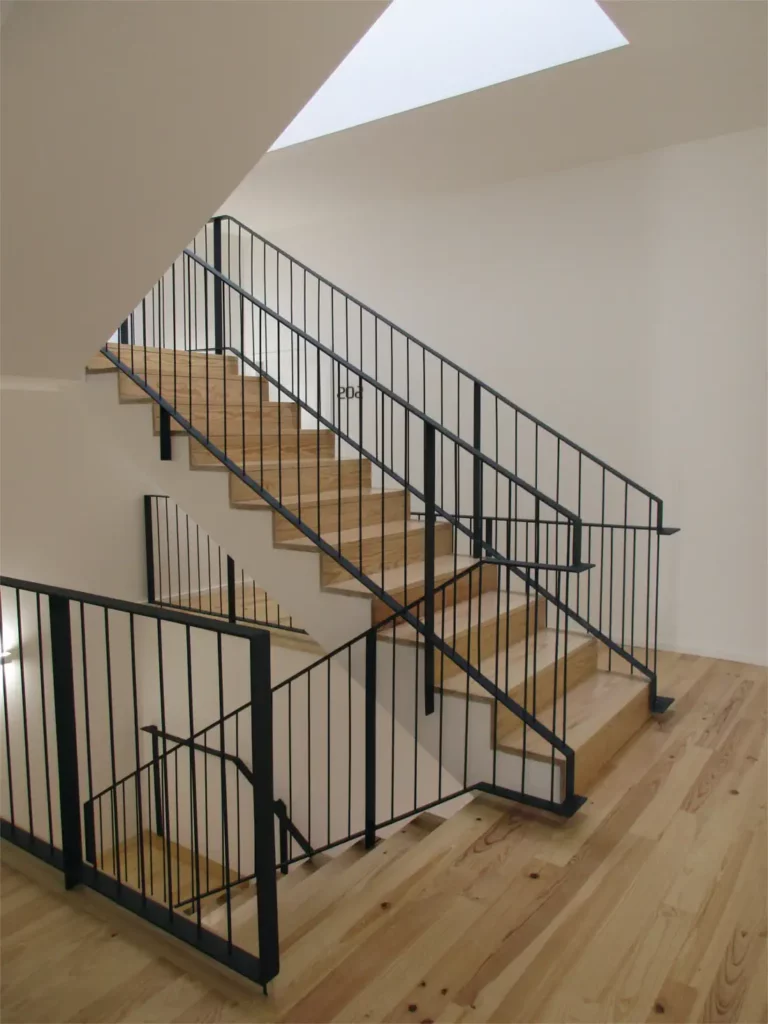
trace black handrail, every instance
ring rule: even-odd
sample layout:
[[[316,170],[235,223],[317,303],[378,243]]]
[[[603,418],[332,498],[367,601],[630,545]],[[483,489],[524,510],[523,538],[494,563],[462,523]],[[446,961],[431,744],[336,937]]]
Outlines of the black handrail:
[[[478,385],[488,394],[497,399],[574,450],[661,506],[663,502],[658,496],[630,478],[521,407],[448,357],[416,338],[410,333],[293,256],[230,214],[223,214],[211,219],[210,223],[217,221],[228,221],[235,224],[316,279],[326,285],[339,295],[354,302],[357,306],[431,355],[473,383]]]
[[[7,590],[15,591],[15,620],[7,623],[16,635],[22,699],[10,722],[5,665],[1,680],[6,720],[5,757],[10,792],[9,817],[0,823],[2,836],[62,869],[67,889],[82,883],[266,987],[279,970],[274,814],[283,812],[275,806],[271,752],[273,732],[269,648],[269,631],[91,593],[1,575],[0,625],[8,617]],[[169,689],[175,686],[176,714],[188,715],[190,732],[195,732],[195,680],[201,680],[201,651],[216,651],[218,664],[212,675],[218,686],[220,713],[224,711],[223,638],[231,640],[226,649],[244,655],[252,703],[260,712],[251,716],[247,738],[254,757],[250,802],[253,824],[253,875],[258,881],[258,956],[233,941],[229,900],[226,938],[204,926],[198,906],[195,925],[176,913],[181,889],[202,893],[201,872],[209,873],[208,784],[198,790],[194,760],[190,763],[188,817],[181,825],[177,789],[175,845],[168,799],[159,807],[148,768],[141,760],[139,714],[140,695],[158,703],[164,723]],[[163,850],[144,845],[145,824],[152,816],[153,795],[156,815],[163,817]],[[179,883],[179,842],[182,827],[193,856],[189,878]],[[231,877],[226,799],[222,806],[222,873]],[[32,778],[40,772],[48,829],[35,807],[41,793]],[[24,738],[22,759],[9,729],[17,727]],[[41,708],[43,720],[42,742],[30,742],[37,725]],[[61,835],[54,834],[53,801],[57,800]],[[102,794],[96,793],[95,777],[112,780]],[[45,708],[53,696],[54,719],[49,729]],[[210,656],[202,655],[207,680],[211,677]],[[131,765],[133,770],[118,779],[122,765]],[[173,879],[172,844],[176,850],[176,875]],[[201,647],[197,631],[211,635]],[[240,804],[237,809],[238,874]],[[106,806],[101,806],[103,793],[111,794]],[[37,644],[28,643],[35,631]]]
[[[418,408],[334,351],[296,326],[243,289],[191,250],[185,249],[184,254],[208,273],[274,320],[296,337],[312,345],[319,352],[373,388],[381,395],[434,429],[437,433],[487,467],[570,521],[575,530],[580,524],[580,517],[479,450]],[[242,351],[229,347],[225,350],[239,358],[284,393],[303,407],[330,429],[339,434],[341,430],[293,393],[290,389],[251,360]],[[344,440],[358,449],[367,458],[376,459],[346,434]],[[411,487],[413,493],[423,500],[424,495]],[[391,475],[395,478],[391,468],[382,466]],[[450,515],[440,510],[441,514]]]
[[[148,602],[190,612],[211,615],[305,636],[307,631],[294,624],[292,617],[283,613],[280,605],[273,601],[277,617],[269,615],[269,594],[259,588],[264,604],[264,619],[256,615],[257,599],[256,582],[250,579],[246,580],[244,570],[238,570],[233,559],[175,502],[166,494],[145,494],[144,501],[145,555]],[[201,539],[207,550],[207,608],[203,608],[203,598],[206,593],[200,567]],[[246,585],[253,588],[254,614],[246,614]],[[219,586],[212,585],[211,560],[219,571]],[[186,522],[186,571],[182,570],[184,542],[182,524]],[[197,565],[197,591],[194,592],[191,566]],[[195,593],[198,599],[197,607],[182,600],[183,593],[187,600]],[[172,547],[176,548],[176,572],[173,571]],[[162,527],[161,501],[164,509],[164,539]],[[186,595],[182,589],[182,577],[187,581]],[[178,590],[175,595],[171,589],[178,580]],[[217,610],[213,597],[216,592],[219,598]],[[239,582],[241,601],[236,596]],[[174,508],[169,517],[169,501]],[[222,576],[222,561],[227,567]],[[194,536],[190,541],[190,525]]]
[[[489,556],[499,563],[528,568],[531,560],[491,544],[481,531],[484,494],[482,468],[497,473],[495,499],[498,512],[500,477],[503,493],[509,480],[510,490],[506,497],[508,515],[512,515],[512,482],[499,466],[499,430],[509,432],[507,448],[511,449],[514,436],[514,523],[524,523],[524,517],[518,515],[518,485],[523,498],[527,489],[516,482],[527,477],[518,470],[518,435],[528,447],[528,478],[537,493],[554,495],[557,517],[563,507],[572,509],[578,522],[571,542],[570,527],[568,537],[557,532],[557,560],[546,560],[549,571],[559,570],[559,548],[561,539],[574,548],[570,569],[599,563],[599,603],[590,601],[590,584],[576,589],[574,603],[582,619],[588,620],[595,636],[604,636],[602,604],[604,592],[603,567],[608,575],[604,587],[613,586],[614,534],[618,536],[622,593],[615,599],[608,589],[606,620],[618,629],[609,650],[624,657],[635,645],[634,621],[625,629],[627,609],[634,616],[636,599],[641,611],[645,607],[645,620],[637,627],[645,636],[647,675],[655,674],[659,560],[658,545],[652,554],[650,538],[637,547],[637,531],[660,537],[677,531],[664,525],[662,501],[658,496],[571,440],[407,332],[238,220],[225,214],[213,218],[214,270],[218,272],[218,288],[229,287],[247,296],[306,346],[307,340],[325,354],[330,350],[318,340],[329,332],[333,365],[369,385],[375,379],[377,392],[388,397],[395,392],[394,366],[398,366],[401,393],[407,388],[407,406],[421,413],[424,423],[435,423],[440,437],[473,457],[473,511],[470,517],[447,511],[441,497],[441,513],[456,526],[456,535],[467,536],[469,521],[473,554]],[[317,288],[316,341],[308,331],[307,285]],[[469,403],[474,417],[471,438],[462,437],[461,399]],[[495,420],[495,457],[491,458],[492,443],[483,437],[483,421]],[[352,345],[359,345],[359,367],[351,360],[349,322],[357,323],[359,313],[359,324],[352,333]],[[337,328],[341,319],[341,347],[346,343],[346,359],[340,353],[332,312],[337,305]],[[231,221],[226,250],[226,274],[223,265],[222,224]],[[249,291],[243,273],[249,238],[251,274]],[[257,256],[263,264],[263,280],[254,281],[254,267]],[[443,369],[452,378],[456,373],[455,394],[443,382]],[[373,378],[363,370],[365,353],[376,368]],[[449,416],[456,415],[456,431],[446,428],[444,408]],[[594,538],[599,562],[586,553]],[[323,326],[321,330],[321,285],[326,307]],[[364,338],[363,314],[373,319]],[[434,412],[439,402],[440,424],[428,411],[428,403]],[[411,365],[423,378],[415,383],[411,379]],[[548,491],[540,477],[540,454],[544,474],[548,480]],[[294,277],[298,280],[297,305],[294,309]],[[379,381],[388,371],[391,388]],[[586,505],[602,515],[595,522]],[[502,424],[498,415],[505,410],[510,413]],[[643,521],[643,503],[647,503],[647,525]],[[231,259],[230,242],[235,246],[236,262]],[[205,229],[205,255],[208,259],[208,233]],[[561,468],[565,468],[565,486],[561,489]],[[192,244],[196,257],[199,247],[197,238]],[[590,616],[590,603],[595,604],[595,616]],[[471,394],[464,398],[467,382]],[[518,532],[512,534],[517,549]],[[378,352],[382,340],[385,355]],[[540,437],[546,451],[540,452]],[[629,545],[630,566],[626,565]],[[396,344],[398,356],[393,362]]]
[[[254,774],[250,767],[239,757],[233,754],[195,742],[194,738],[184,738],[162,730],[155,725],[143,726],[141,730],[159,739],[164,739],[177,745],[163,751],[161,757],[166,757],[181,747],[186,747],[207,755],[216,757],[233,764],[250,785],[254,785]],[[290,834],[304,851],[309,858],[313,857],[315,852],[306,838],[287,814],[284,801],[278,798],[274,802],[274,813],[280,825],[281,833]],[[280,866],[284,874],[287,868],[281,859]],[[209,727],[207,731],[219,724],[218,720]],[[148,764],[155,764],[154,757]],[[281,847],[285,845],[281,837]],[[96,794],[94,798],[105,794]]]
[[[418,614],[425,602],[422,596],[380,622],[375,624],[299,671],[273,686],[273,696],[315,670],[328,666],[336,660],[341,659],[357,645],[375,641],[379,634],[398,621],[403,621],[414,627],[427,643],[429,639],[437,650],[460,669],[461,674],[479,685],[497,703],[517,717],[523,725],[531,729],[564,757],[566,769],[565,798],[560,805],[554,801],[548,802],[522,793],[506,790],[503,795],[510,799],[567,815],[573,814],[584,802],[584,798],[575,794],[575,754],[573,748],[534,715],[494,684],[466,659],[436,635],[431,634]],[[238,716],[252,707],[250,702],[245,702],[194,734],[192,740]],[[444,595],[460,581],[478,569],[476,565],[462,570],[458,575],[435,588],[435,596]],[[436,806],[442,801],[436,800],[429,806]],[[453,799],[454,794],[444,799]]]

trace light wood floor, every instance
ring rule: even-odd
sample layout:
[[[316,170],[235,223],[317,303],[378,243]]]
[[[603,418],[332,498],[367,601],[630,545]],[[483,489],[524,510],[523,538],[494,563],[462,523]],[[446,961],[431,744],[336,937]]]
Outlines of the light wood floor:
[[[299,940],[283,953],[283,970],[266,998],[154,939],[147,928],[92,894],[52,891],[37,866],[19,873],[20,853],[5,860],[2,876],[2,1020],[7,1021],[408,1021],[459,1022],[738,1021],[754,1024],[768,1020],[766,943],[766,670],[689,656],[663,655],[659,662],[664,691],[678,698],[674,710],[662,722],[652,722],[618,755],[592,791],[588,805],[567,823],[483,798],[421,842],[417,872],[385,872],[336,901],[327,942]]]

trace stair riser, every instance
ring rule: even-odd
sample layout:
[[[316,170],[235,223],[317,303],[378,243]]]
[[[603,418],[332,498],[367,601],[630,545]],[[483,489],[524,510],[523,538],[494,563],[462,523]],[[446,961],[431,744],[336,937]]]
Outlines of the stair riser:
[[[552,707],[555,697],[554,690],[556,677],[558,696],[562,696],[566,671],[566,659],[562,653],[557,662],[537,670],[535,677],[535,706],[537,718],[545,721],[551,728],[551,714],[544,720],[544,712]],[[598,644],[593,641],[580,647],[567,657],[567,692],[597,671]],[[499,704],[497,711],[497,738],[514,742],[522,729],[522,724],[519,718]],[[528,674],[527,701],[526,706],[526,689],[524,681],[509,690],[509,697],[533,713],[534,705],[534,679],[532,659],[533,650],[531,646]],[[503,691],[505,685],[502,673],[497,684]]]
[[[341,518],[341,529],[356,528],[361,521],[364,527],[383,522],[405,522],[406,493],[402,491],[394,491],[389,493],[369,495],[363,495],[361,499],[349,497],[342,497],[340,510],[338,503],[325,502],[320,506],[318,527],[318,507],[302,503],[301,512],[301,520],[312,529],[324,533],[338,531]],[[301,536],[301,532],[280,515],[276,513],[274,523],[274,541],[289,540]],[[291,506],[298,514],[298,504]]]
[[[335,443],[335,436],[329,432],[320,435],[319,439],[313,431],[301,431],[298,436],[294,433],[279,437],[275,435],[265,435],[256,442],[246,444],[244,469],[251,475],[259,471],[261,459],[271,461],[280,458],[293,461],[299,456],[310,464],[317,459],[318,445],[320,449],[320,459],[333,458]],[[194,440],[190,440],[190,461],[193,468],[200,468],[221,465],[216,456]],[[227,456],[243,467],[242,443],[239,438],[227,438]],[[210,441],[224,452],[224,437],[210,436]]]
[[[406,558],[408,563],[424,561],[424,530],[409,532],[406,546],[404,537],[399,535],[385,537],[383,551],[380,537],[363,539],[362,564],[362,572],[367,573],[379,572],[384,568],[393,568],[406,565]],[[330,556],[322,555],[321,578],[323,585],[349,578],[349,574]],[[449,524],[439,524],[435,531],[435,555],[449,554],[452,549],[452,531]],[[359,539],[345,544],[341,554],[359,567],[361,563]]]
[[[533,634],[536,625],[543,630],[545,623],[545,600],[539,597],[539,617],[537,624],[532,602],[527,621],[525,605],[513,609],[507,614],[502,606],[498,620],[492,617],[479,625],[475,622],[465,630],[458,633],[451,643],[454,650],[477,668],[484,658],[494,655],[497,649],[503,649],[525,639],[527,626],[529,634]],[[452,661],[435,652],[436,679],[452,677],[461,673],[461,669]],[[450,620],[446,617],[446,626]]]
[[[293,498],[299,491],[308,498],[317,493],[318,469],[316,462],[301,465],[300,476],[298,466],[285,464],[279,471],[277,466],[265,467],[262,477],[259,461],[255,461],[253,465],[248,467],[248,474],[276,498],[281,494]],[[320,490],[325,491],[338,487],[340,476],[342,489],[357,487],[362,473],[362,486],[367,489],[371,483],[371,465],[368,461],[342,460],[332,464],[320,465],[319,470]],[[230,502],[236,506],[240,502],[256,503],[262,507],[266,506],[249,486],[230,474],[229,483]]]
[[[640,691],[635,698],[624,707],[620,714],[616,715],[583,744],[577,750],[575,760],[575,792],[582,795],[587,793],[611,760],[642,728],[651,716],[648,703],[648,695],[646,691]],[[565,799],[565,767],[561,760],[559,767],[559,780],[556,776],[554,795],[556,801]],[[537,760],[550,760],[537,754],[532,757]]]
[[[644,688],[616,715],[579,748],[576,759],[575,789],[578,794],[586,792],[610,760],[627,742],[634,737],[650,717],[648,694]]]
[[[498,583],[498,569],[494,566],[483,566],[482,571],[474,569],[451,586],[435,591],[435,615],[441,614],[443,607],[448,608],[482,592],[496,591]],[[404,604],[409,604],[424,596],[424,582],[420,582],[408,585],[407,590],[403,587],[390,589],[391,595]],[[372,604],[372,624],[384,621],[392,614],[391,608],[375,598]],[[453,573],[443,573],[435,577],[435,586],[437,587],[451,579]]]
[[[298,408],[290,403],[275,403],[271,402],[255,408],[245,406],[245,423],[246,439],[260,435],[285,434],[295,434],[298,421]],[[223,407],[210,406],[207,410],[193,405],[191,423],[205,435],[223,436],[225,420]],[[242,437],[243,423],[242,406],[231,410],[228,399],[227,407],[226,424],[228,436],[237,439]],[[159,434],[160,416],[160,407],[153,403],[153,426],[155,434]],[[171,423],[171,433],[184,433],[184,428],[172,418]]]
[[[190,382],[188,377],[180,373],[175,379],[171,373],[160,375],[151,372],[145,375],[142,367],[137,365],[134,370],[137,376],[174,406],[180,413],[188,418],[190,406]],[[269,402],[269,386],[267,380],[249,376],[242,385],[240,377],[228,381],[226,388],[226,404],[228,411],[242,408],[244,399],[245,407],[258,407]],[[192,415],[198,410],[202,412],[206,407],[223,409],[225,396],[223,379],[207,379],[203,378],[192,377]],[[121,372],[118,378],[118,395],[121,402],[146,401],[151,400],[144,391],[125,374]]]

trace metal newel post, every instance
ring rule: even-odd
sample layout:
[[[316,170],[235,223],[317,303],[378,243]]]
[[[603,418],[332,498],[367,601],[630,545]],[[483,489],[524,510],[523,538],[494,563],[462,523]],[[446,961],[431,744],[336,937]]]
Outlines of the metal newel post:
[[[260,972],[259,983],[266,989],[266,984],[279,972],[279,954],[274,823],[273,746],[272,696],[270,658],[270,640],[268,632],[259,632],[250,639],[251,737],[251,755],[252,759],[255,856]]]
[[[234,560],[231,556],[227,556],[227,588],[228,610],[228,620],[234,623],[236,620],[236,600],[235,577],[235,565]]]
[[[435,428],[430,424],[425,422],[424,431],[424,505],[425,526],[424,549],[425,571],[424,612],[425,640],[424,644],[425,714],[432,714],[435,709],[434,686],[435,667],[434,642],[435,608]]]
[[[477,454],[473,458],[473,522],[472,555],[476,558],[480,558],[482,554],[482,479],[483,467],[482,462]],[[481,404],[482,394],[480,381],[474,383],[473,426],[473,446],[479,453],[481,442]]]
[[[155,830],[158,837],[163,837],[164,833],[164,829],[163,825],[164,815],[162,796],[161,776],[158,733],[156,727],[152,727],[151,731],[152,753],[153,775],[154,799],[155,803]]]
[[[171,461],[172,457],[171,436],[170,413],[161,405],[159,413],[160,451],[160,457],[161,461]]]
[[[223,283],[219,276],[213,275],[214,281],[214,349],[216,354],[222,354],[224,347],[224,306]],[[221,218],[213,218],[213,264],[216,271],[222,273],[222,241]]]
[[[144,495],[144,502],[145,559],[147,587],[147,601],[152,605],[155,601],[155,576],[153,530],[152,495]]]
[[[81,828],[78,759],[69,601],[64,597],[51,595],[49,601],[52,672],[53,682],[62,845],[65,885],[69,890],[81,881],[83,857]]]
[[[377,669],[376,631],[371,629],[366,637],[365,656],[365,824],[365,846],[369,849],[375,845],[376,839],[376,708]]]

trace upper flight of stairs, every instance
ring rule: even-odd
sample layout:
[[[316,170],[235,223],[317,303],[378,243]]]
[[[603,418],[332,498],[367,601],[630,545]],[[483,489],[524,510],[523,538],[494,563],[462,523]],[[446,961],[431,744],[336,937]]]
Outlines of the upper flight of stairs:
[[[148,384],[217,446],[226,447],[226,454],[281,505],[318,533],[333,551],[357,565],[400,606],[424,597],[424,522],[410,518],[409,494],[401,488],[383,489],[372,485],[371,464],[365,459],[339,459],[332,431],[301,428],[298,408],[291,401],[274,401],[265,378],[239,375],[237,359],[201,353],[163,352],[133,346],[129,356]],[[436,635],[504,692],[561,736],[567,712],[566,742],[575,750],[578,791],[583,793],[607,761],[648,720],[647,679],[598,669],[599,642],[583,633],[555,634],[555,611],[545,597],[527,596],[514,576],[509,586],[494,566],[477,566],[471,556],[455,555],[451,524],[438,521],[435,531],[435,584],[448,586],[436,594],[435,625]],[[459,669],[451,659],[435,651],[435,682],[445,700],[471,701],[490,709],[489,746],[501,752],[562,765],[562,756]],[[317,545],[234,473],[229,473],[230,506],[272,518],[273,547],[318,555]],[[326,550],[321,555],[321,585],[330,592],[370,598],[372,625],[392,615],[391,606],[371,594],[363,580],[356,579]],[[117,373],[118,401],[150,404],[155,433],[160,429],[159,407],[124,373]],[[189,439],[189,470],[228,473],[224,464],[203,445]],[[416,639],[414,628],[399,620],[381,630],[379,642],[413,649]],[[99,354],[87,368],[91,373],[114,370],[114,365]],[[171,418],[172,431],[183,433]],[[121,358],[130,364],[124,345]]]

